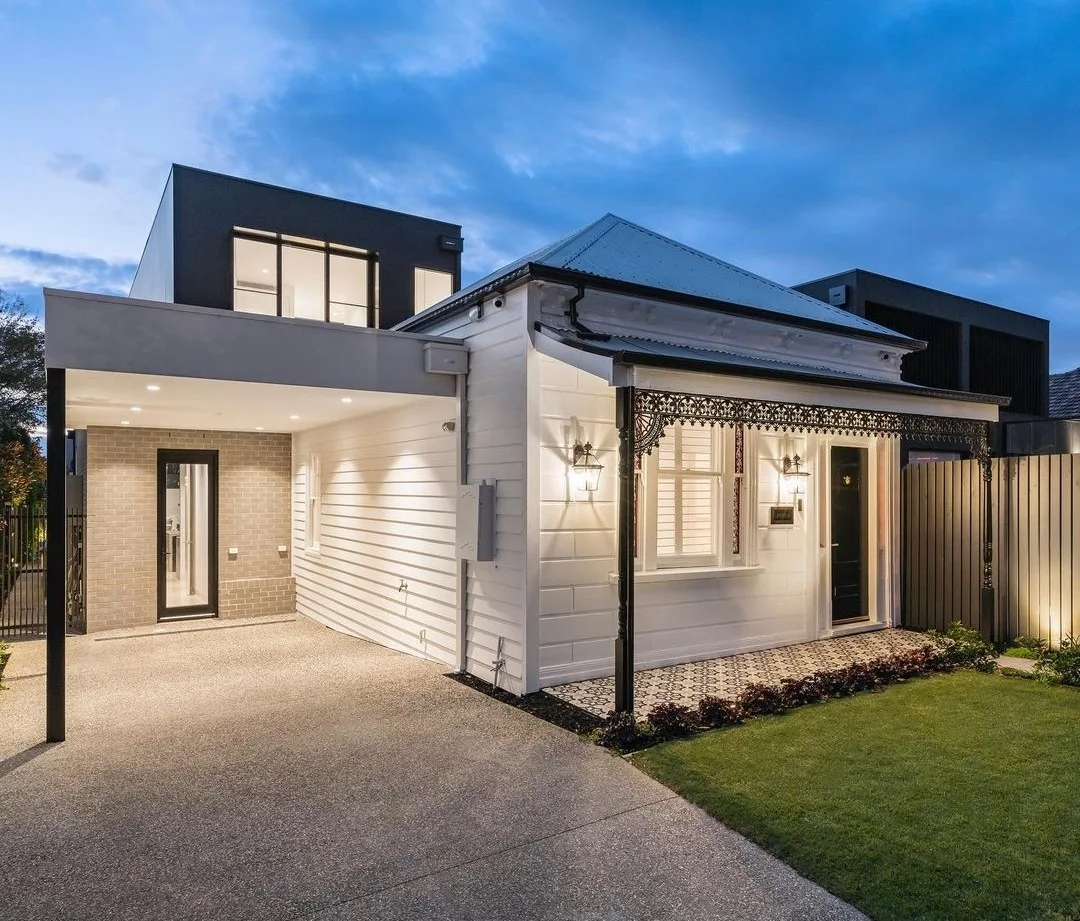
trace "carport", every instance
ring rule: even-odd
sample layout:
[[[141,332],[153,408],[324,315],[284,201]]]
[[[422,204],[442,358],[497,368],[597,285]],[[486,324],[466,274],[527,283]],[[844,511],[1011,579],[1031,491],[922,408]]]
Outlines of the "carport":
[[[65,625],[68,551],[64,520],[69,471],[68,430],[86,430],[87,598],[89,629],[134,626],[180,617],[237,617],[295,609],[342,631],[454,665],[460,654],[452,501],[461,476],[459,378],[466,372],[467,352],[458,340],[124,298],[49,290],[45,294],[48,435],[46,741],[63,741],[65,734]],[[412,521],[416,504],[431,510],[418,525]],[[383,563],[390,553],[401,559],[392,573]]]

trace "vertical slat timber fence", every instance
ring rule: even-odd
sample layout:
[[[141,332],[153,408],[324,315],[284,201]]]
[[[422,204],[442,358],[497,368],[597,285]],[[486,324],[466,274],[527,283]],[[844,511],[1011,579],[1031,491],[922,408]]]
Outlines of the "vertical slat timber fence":
[[[1003,641],[1022,635],[1037,636],[1054,646],[1070,634],[1080,638],[1080,579],[1073,576],[1080,566],[1080,454],[1000,458],[992,461],[991,500],[993,534],[994,638]],[[902,624],[915,629],[941,628],[956,619],[978,630],[985,500],[983,476],[977,460],[908,465],[902,475],[902,545],[903,573]]]

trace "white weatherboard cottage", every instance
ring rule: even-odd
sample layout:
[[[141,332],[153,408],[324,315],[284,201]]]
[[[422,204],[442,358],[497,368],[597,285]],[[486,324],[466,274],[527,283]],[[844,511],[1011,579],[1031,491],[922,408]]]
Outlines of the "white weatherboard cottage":
[[[129,624],[154,619],[153,581],[171,547],[154,544],[153,458],[214,455],[218,526],[212,533],[213,584],[203,600],[206,613],[239,617],[268,598],[342,631],[467,671],[517,694],[621,670],[625,706],[626,668],[669,664],[884,627],[899,619],[900,435],[960,441],[979,454],[999,405],[991,398],[932,390],[900,381],[901,359],[922,344],[610,215],[482,280],[389,330],[55,291],[46,294],[47,363],[57,383],[49,420],[87,430],[87,620],[105,627],[122,605]],[[478,507],[461,501],[462,486],[493,487],[493,549],[477,553]]]
[[[637,608],[629,638],[636,667],[658,666],[888,626],[899,618],[899,434],[961,439],[979,452],[986,422],[998,418],[996,401],[912,386],[899,379],[902,357],[924,345],[610,215],[490,276],[398,328],[459,338],[471,351],[465,403],[468,479],[497,481],[496,560],[468,565],[464,612],[466,669],[485,677],[497,660],[505,687],[524,692],[614,671],[616,626]],[[617,396],[621,391],[636,441],[624,553],[624,598],[619,618]],[[602,465],[596,490],[580,489],[585,472],[572,466],[587,445]]]

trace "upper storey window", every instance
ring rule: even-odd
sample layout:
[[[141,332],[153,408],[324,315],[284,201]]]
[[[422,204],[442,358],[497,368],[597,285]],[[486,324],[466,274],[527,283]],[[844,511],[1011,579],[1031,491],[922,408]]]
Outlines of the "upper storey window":
[[[448,297],[453,293],[453,274],[445,272],[416,266],[414,270],[414,313],[418,313]]]
[[[362,249],[300,237],[234,227],[234,309],[240,311],[375,327],[378,323],[378,263],[376,255]]]

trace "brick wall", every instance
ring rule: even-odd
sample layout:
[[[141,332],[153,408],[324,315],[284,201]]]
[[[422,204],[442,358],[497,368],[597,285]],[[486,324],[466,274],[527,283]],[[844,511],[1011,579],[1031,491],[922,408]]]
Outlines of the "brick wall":
[[[218,451],[218,518],[219,616],[224,618],[282,614],[295,611],[295,591],[288,552],[279,555],[278,546],[291,547],[290,497],[291,481],[291,435],[283,434],[233,433],[111,427],[92,427],[87,435],[87,627],[89,631],[153,624],[157,622],[157,530],[156,464],[158,448]],[[240,550],[235,559],[228,556],[230,546]]]

